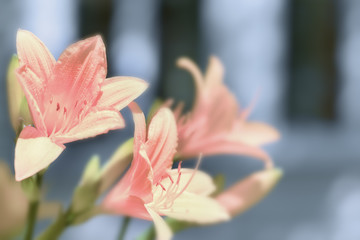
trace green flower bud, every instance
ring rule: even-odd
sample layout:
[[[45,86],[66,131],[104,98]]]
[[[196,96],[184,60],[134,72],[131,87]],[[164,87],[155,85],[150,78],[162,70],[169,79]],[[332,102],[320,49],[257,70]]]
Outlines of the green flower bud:
[[[80,182],[74,193],[71,208],[72,213],[76,215],[77,214],[87,211],[94,206],[96,200],[99,195],[100,177],[100,158],[97,156],[93,156],[89,161],[84,171]]]
[[[104,192],[120,177],[123,172],[128,166],[131,161],[132,157],[133,149],[133,143],[134,139],[132,138],[131,138],[121,145],[115,152],[110,159],[103,168],[101,172],[101,179],[100,194]]]
[[[29,125],[33,123],[25,95],[16,77],[15,70],[19,67],[19,63],[18,59],[15,54],[11,59],[9,65],[7,75],[7,85],[8,103],[10,119],[13,128],[17,135],[20,133],[24,125]]]

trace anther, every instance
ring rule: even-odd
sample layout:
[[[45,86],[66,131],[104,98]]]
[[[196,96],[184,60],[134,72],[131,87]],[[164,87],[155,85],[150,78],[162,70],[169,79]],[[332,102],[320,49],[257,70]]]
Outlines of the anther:
[[[172,184],[174,183],[174,182],[171,176],[169,174],[168,176]]]
[[[178,173],[180,173],[182,161],[180,161],[178,165]]]
[[[180,171],[179,173],[176,184],[178,185],[180,181],[181,175],[182,173]]]
[[[166,191],[165,187],[160,183],[159,184],[164,191]]]

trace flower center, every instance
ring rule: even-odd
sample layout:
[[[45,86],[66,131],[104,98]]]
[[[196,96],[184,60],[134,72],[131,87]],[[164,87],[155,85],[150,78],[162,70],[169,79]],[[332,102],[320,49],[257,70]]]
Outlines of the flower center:
[[[44,120],[47,130],[48,137],[57,133],[64,133],[70,129],[80,121],[83,117],[84,113],[89,107],[86,100],[80,102],[76,101],[71,108],[67,107],[69,102],[64,101],[60,101],[60,100],[53,97],[52,96],[45,106]]]
[[[162,181],[156,184],[157,188],[155,189],[154,196],[154,201],[156,205],[159,209],[168,209],[172,207],[174,203],[175,200],[187,189],[193,178],[196,173],[197,170],[201,160],[201,157],[200,157],[196,166],[188,180],[184,179],[182,177],[182,171],[181,166],[182,162],[179,163],[177,172],[177,176],[176,181],[167,173]],[[185,183],[182,181],[186,181]]]

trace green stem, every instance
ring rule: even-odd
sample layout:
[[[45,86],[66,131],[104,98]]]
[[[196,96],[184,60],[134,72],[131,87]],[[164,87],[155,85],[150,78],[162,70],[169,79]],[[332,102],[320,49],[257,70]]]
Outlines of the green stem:
[[[126,232],[127,229],[131,219],[131,218],[127,216],[125,217],[124,217],[119,235],[118,240],[124,240],[124,239]]]
[[[71,213],[68,209],[68,211],[60,213],[56,220],[43,232],[35,239],[39,240],[43,240],[54,239],[52,240],[58,239],[63,232],[66,228],[66,227],[70,225],[69,220],[69,218],[71,214]]]
[[[35,198],[30,200],[29,205],[29,207],[27,219],[27,227],[24,240],[32,240],[38,212],[40,200],[40,196],[36,196]],[[41,187],[43,178],[43,174],[42,173],[38,173],[36,176],[36,187],[35,191],[41,192],[40,191]]]
[[[44,231],[35,239],[38,240],[47,240],[49,239],[54,240],[58,239],[65,230],[68,227],[74,224],[79,224],[93,216],[98,213],[97,209],[90,211],[85,210],[85,211],[77,213],[78,214],[73,213],[71,206],[70,206],[67,211],[63,212],[60,213],[57,217],[55,221]],[[84,220],[79,222],[79,218]]]
[[[27,224],[28,222],[25,238],[25,240],[31,240],[33,235],[35,224],[36,221],[35,221],[37,214],[39,203],[40,202],[36,201],[34,202],[30,202],[29,205],[29,211],[27,219]]]

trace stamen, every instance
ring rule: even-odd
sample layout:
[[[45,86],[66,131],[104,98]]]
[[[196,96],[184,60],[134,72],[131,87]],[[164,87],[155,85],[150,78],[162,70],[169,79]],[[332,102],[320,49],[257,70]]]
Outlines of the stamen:
[[[192,175],[184,187],[175,197],[176,198],[180,196],[186,189],[189,185],[195,175],[196,171],[197,171],[199,166],[202,159],[202,153],[200,153],[197,164],[192,174]],[[180,174],[179,175],[180,177]]]
[[[176,183],[178,185],[180,181],[182,172],[179,172]]]
[[[165,187],[160,183],[157,184],[160,185],[163,190],[166,191]]]
[[[169,174],[168,176],[172,184],[174,183],[174,182],[171,176]]]
[[[61,104],[57,103],[56,111],[59,111],[60,107],[60,105]]]
[[[181,160],[178,165],[178,173],[180,173],[182,162]]]
[[[180,182],[182,173],[181,168],[181,166],[182,162],[179,162],[178,169],[178,175],[176,180],[176,184],[175,185],[172,178],[168,173],[166,177],[170,177],[169,178],[171,182],[166,190],[164,186],[159,182],[156,186],[160,185],[163,190],[160,195],[157,199],[157,203],[159,207],[166,209],[171,208],[177,198],[186,190],[196,173],[200,164],[202,157],[202,155],[200,155],[196,166],[191,176],[185,185],[182,189],[178,189],[180,188]]]
[[[164,192],[167,192],[165,191],[161,191],[161,193],[159,197],[159,199],[163,199],[162,198],[164,194]],[[155,185],[158,186],[158,185],[159,184]]]

